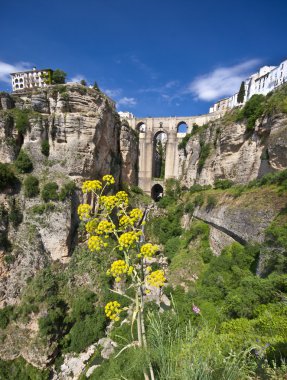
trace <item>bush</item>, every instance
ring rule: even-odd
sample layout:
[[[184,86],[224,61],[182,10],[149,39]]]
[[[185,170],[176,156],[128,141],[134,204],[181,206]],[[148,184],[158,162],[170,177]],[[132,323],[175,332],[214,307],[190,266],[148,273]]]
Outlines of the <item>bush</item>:
[[[178,149],[180,149],[178,150],[185,149],[188,142],[191,136],[191,134],[187,133],[183,138],[181,142],[178,145]]]
[[[227,189],[233,186],[233,181],[226,179],[217,179],[214,184],[214,188],[217,189]]]
[[[0,309],[0,327],[1,329],[5,329],[8,325],[10,321],[13,317],[13,307],[11,306],[7,306],[2,309]]]
[[[198,194],[194,199],[194,203],[195,207],[199,206],[203,206],[202,205],[204,202],[204,198],[203,194]]]
[[[10,211],[9,214],[9,220],[15,228],[21,223],[23,219],[23,215],[14,197],[9,200]]]
[[[49,155],[49,151],[50,147],[49,145],[49,141],[50,140],[46,139],[42,141],[41,146],[41,150],[42,154],[46,156],[47,158]]]
[[[21,150],[17,158],[14,163],[15,165],[15,166],[20,173],[27,173],[32,171],[33,169],[33,164],[30,158],[27,153],[23,150]]]
[[[33,206],[31,209],[32,214],[38,215],[42,215],[46,212],[53,211],[55,208],[55,204],[51,202],[48,203],[42,204],[41,204]]]
[[[64,201],[67,197],[71,196],[76,188],[76,186],[74,182],[72,180],[64,185],[63,186],[60,191],[59,196],[59,200]]]
[[[0,163],[0,192],[8,187],[13,187],[16,183],[17,180],[10,166],[7,164]]]
[[[241,121],[245,119],[247,121],[247,125],[246,129],[247,131],[251,131],[254,129],[256,120],[263,115],[265,102],[265,96],[260,94],[255,94],[247,101],[242,109],[237,116],[236,122],[237,121]]]
[[[53,201],[57,201],[59,198],[58,191],[58,187],[57,183],[53,182],[48,182],[50,183],[45,184],[41,192],[41,196],[44,201],[44,202]]]
[[[210,153],[211,149],[211,144],[206,144],[203,142],[201,142],[200,145],[201,145],[201,149],[199,157],[198,166],[198,172],[200,173],[202,170],[206,160],[208,157]]]
[[[17,109],[17,112],[15,109],[15,125],[18,132],[24,135],[26,132],[29,126],[29,122],[28,115],[29,111],[27,110],[21,110]]]
[[[39,180],[34,176],[30,175],[24,179],[24,193],[25,197],[31,198],[37,196],[39,193]]]
[[[211,195],[210,194],[207,198],[207,208],[210,209],[216,206],[217,201],[215,197]]]

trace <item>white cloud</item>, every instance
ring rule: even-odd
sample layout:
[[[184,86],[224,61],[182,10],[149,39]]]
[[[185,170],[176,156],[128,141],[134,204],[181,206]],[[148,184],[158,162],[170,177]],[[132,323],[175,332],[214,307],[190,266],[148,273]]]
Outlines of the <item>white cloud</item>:
[[[10,73],[22,71],[25,71],[31,69],[33,65],[31,63],[27,62],[20,62],[15,64],[11,64],[1,61],[0,62],[0,81],[7,83],[11,83]]]
[[[120,96],[122,92],[122,89],[118,88],[116,89],[103,89],[102,91],[110,97],[112,98],[116,98]]]
[[[137,100],[135,98],[131,97],[132,98],[124,97],[120,99],[119,99],[117,103],[117,105],[131,106],[135,106],[137,104]]]
[[[79,83],[81,80],[85,80],[87,83],[87,80],[85,76],[81,74],[78,74],[76,75],[69,80],[71,82]]]
[[[199,100],[209,101],[217,99],[221,97],[232,95],[238,91],[241,82],[245,79],[252,73],[254,69],[261,61],[257,59],[252,59],[237,65],[229,67],[220,67],[211,72],[197,77],[190,83],[184,93],[191,93],[195,95]]]

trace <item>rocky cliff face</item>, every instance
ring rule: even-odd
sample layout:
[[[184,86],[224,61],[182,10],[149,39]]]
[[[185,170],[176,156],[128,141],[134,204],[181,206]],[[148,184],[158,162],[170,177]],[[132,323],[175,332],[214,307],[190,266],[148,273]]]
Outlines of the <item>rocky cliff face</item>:
[[[257,125],[253,133],[246,133],[246,125],[242,123],[223,123],[221,119],[208,125],[202,132],[192,136],[188,142],[185,149],[180,150],[180,176],[183,184],[189,187],[195,183],[203,185],[213,184],[216,179],[229,179],[237,183],[246,183],[267,173],[276,170],[285,168],[287,165],[287,118],[286,114],[278,114],[258,120]],[[200,165],[200,157],[203,146],[207,147],[209,152],[201,169]]]
[[[33,164],[33,170],[31,174],[40,180],[40,189],[48,182],[55,181],[60,188],[72,180],[79,186],[86,179],[100,178],[104,174],[111,173],[115,177],[117,186],[123,181],[133,184],[136,180],[137,142],[135,136],[128,130],[121,128],[119,118],[111,101],[99,91],[78,85],[61,85],[13,96],[1,95],[0,110],[0,162],[5,163],[13,163],[21,149],[28,154]],[[0,194],[0,203],[7,217],[1,220],[0,233],[8,243],[0,248],[0,306],[16,303],[26,281],[49,262],[54,260],[67,261],[75,241],[75,230],[78,222],[76,212],[78,202],[77,193],[63,201],[57,201],[50,207],[46,207],[40,197],[29,198],[24,196],[24,191],[19,189]],[[14,228],[7,215],[11,212],[11,198],[22,214],[23,222]],[[19,110],[25,110],[27,123],[19,129]],[[49,154],[43,154],[43,143],[49,146]],[[19,174],[21,180],[28,176]]]

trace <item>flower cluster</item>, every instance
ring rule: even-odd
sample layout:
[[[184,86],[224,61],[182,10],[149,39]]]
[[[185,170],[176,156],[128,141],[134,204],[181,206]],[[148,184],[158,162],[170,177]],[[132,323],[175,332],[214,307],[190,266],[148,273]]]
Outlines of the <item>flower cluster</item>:
[[[128,265],[124,260],[117,260],[112,263],[111,268],[107,271],[107,275],[110,275],[114,277],[116,282],[120,282],[122,278],[121,277],[126,274],[131,275],[132,273],[134,268],[133,267]]]
[[[133,223],[137,223],[138,222],[142,219],[143,215],[143,213],[140,209],[136,208],[134,208],[134,209],[130,211],[129,215]]]
[[[115,183],[115,180],[113,176],[111,175],[104,175],[102,179],[105,183],[106,182],[109,186],[110,185]]]
[[[105,307],[105,312],[106,316],[112,320],[118,321],[120,318],[119,319],[119,314],[121,313],[123,309],[120,308],[121,305],[116,301],[112,301],[108,303],[107,303]]]
[[[140,250],[140,253],[138,255],[139,259],[141,257],[150,258],[155,255],[155,254],[159,249],[157,245],[154,245],[150,243],[143,244]]]
[[[102,220],[98,225],[95,232],[99,235],[107,235],[114,232],[115,228],[115,225],[113,223],[106,220]]]
[[[95,192],[102,189],[102,183],[98,180],[95,180],[91,181],[85,181],[82,186],[82,192],[85,193],[93,191]]]
[[[164,271],[162,270],[158,270],[149,274],[146,278],[148,284],[155,287],[159,287],[158,288],[163,286],[166,280],[165,276],[164,275]]]
[[[106,209],[109,213],[110,212],[114,209],[113,208],[117,206],[118,201],[116,197],[117,196],[110,195],[112,196],[101,196],[100,199],[100,204],[102,209]]]
[[[95,218],[91,220],[86,223],[85,227],[87,232],[90,234],[94,233],[97,227],[98,221],[98,220],[99,219]]]
[[[91,210],[91,206],[88,204],[80,204],[78,207],[78,213],[80,220],[87,219],[91,218],[91,214],[90,216]]]
[[[121,205],[126,206],[128,205],[128,194],[124,191],[120,191],[118,192],[117,192],[115,196],[116,196],[117,200],[117,205]]]
[[[96,236],[91,236],[88,241],[88,246],[89,250],[93,252],[98,251],[99,251],[103,248],[107,246],[107,243],[104,243],[102,239],[100,237]]]
[[[133,225],[131,218],[129,216],[125,215],[124,214],[121,218],[120,216],[119,222],[119,226],[123,229],[125,229]]]
[[[119,237],[118,243],[119,241],[120,250],[125,248],[129,249],[129,248],[134,246],[139,240],[139,236],[143,233],[140,231],[132,231],[124,233]]]

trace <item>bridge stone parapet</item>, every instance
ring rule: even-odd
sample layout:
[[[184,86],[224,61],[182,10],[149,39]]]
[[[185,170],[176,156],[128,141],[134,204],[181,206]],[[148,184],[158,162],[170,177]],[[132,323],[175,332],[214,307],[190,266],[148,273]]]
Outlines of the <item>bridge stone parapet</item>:
[[[127,124],[133,129],[139,132],[139,160],[138,164],[139,170],[139,186],[147,193],[151,193],[151,189],[156,185],[154,166],[155,166],[156,144],[157,139],[161,136],[164,143],[165,158],[164,163],[164,175],[162,180],[170,178],[179,178],[179,158],[178,145],[182,140],[186,133],[191,133],[194,124],[201,126],[222,116],[221,111],[212,113],[195,116],[189,116],[183,117],[179,116],[173,117],[150,117],[138,118],[129,113],[120,113],[122,124]],[[185,124],[187,128],[184,133],[180,131],[180,126]]]

